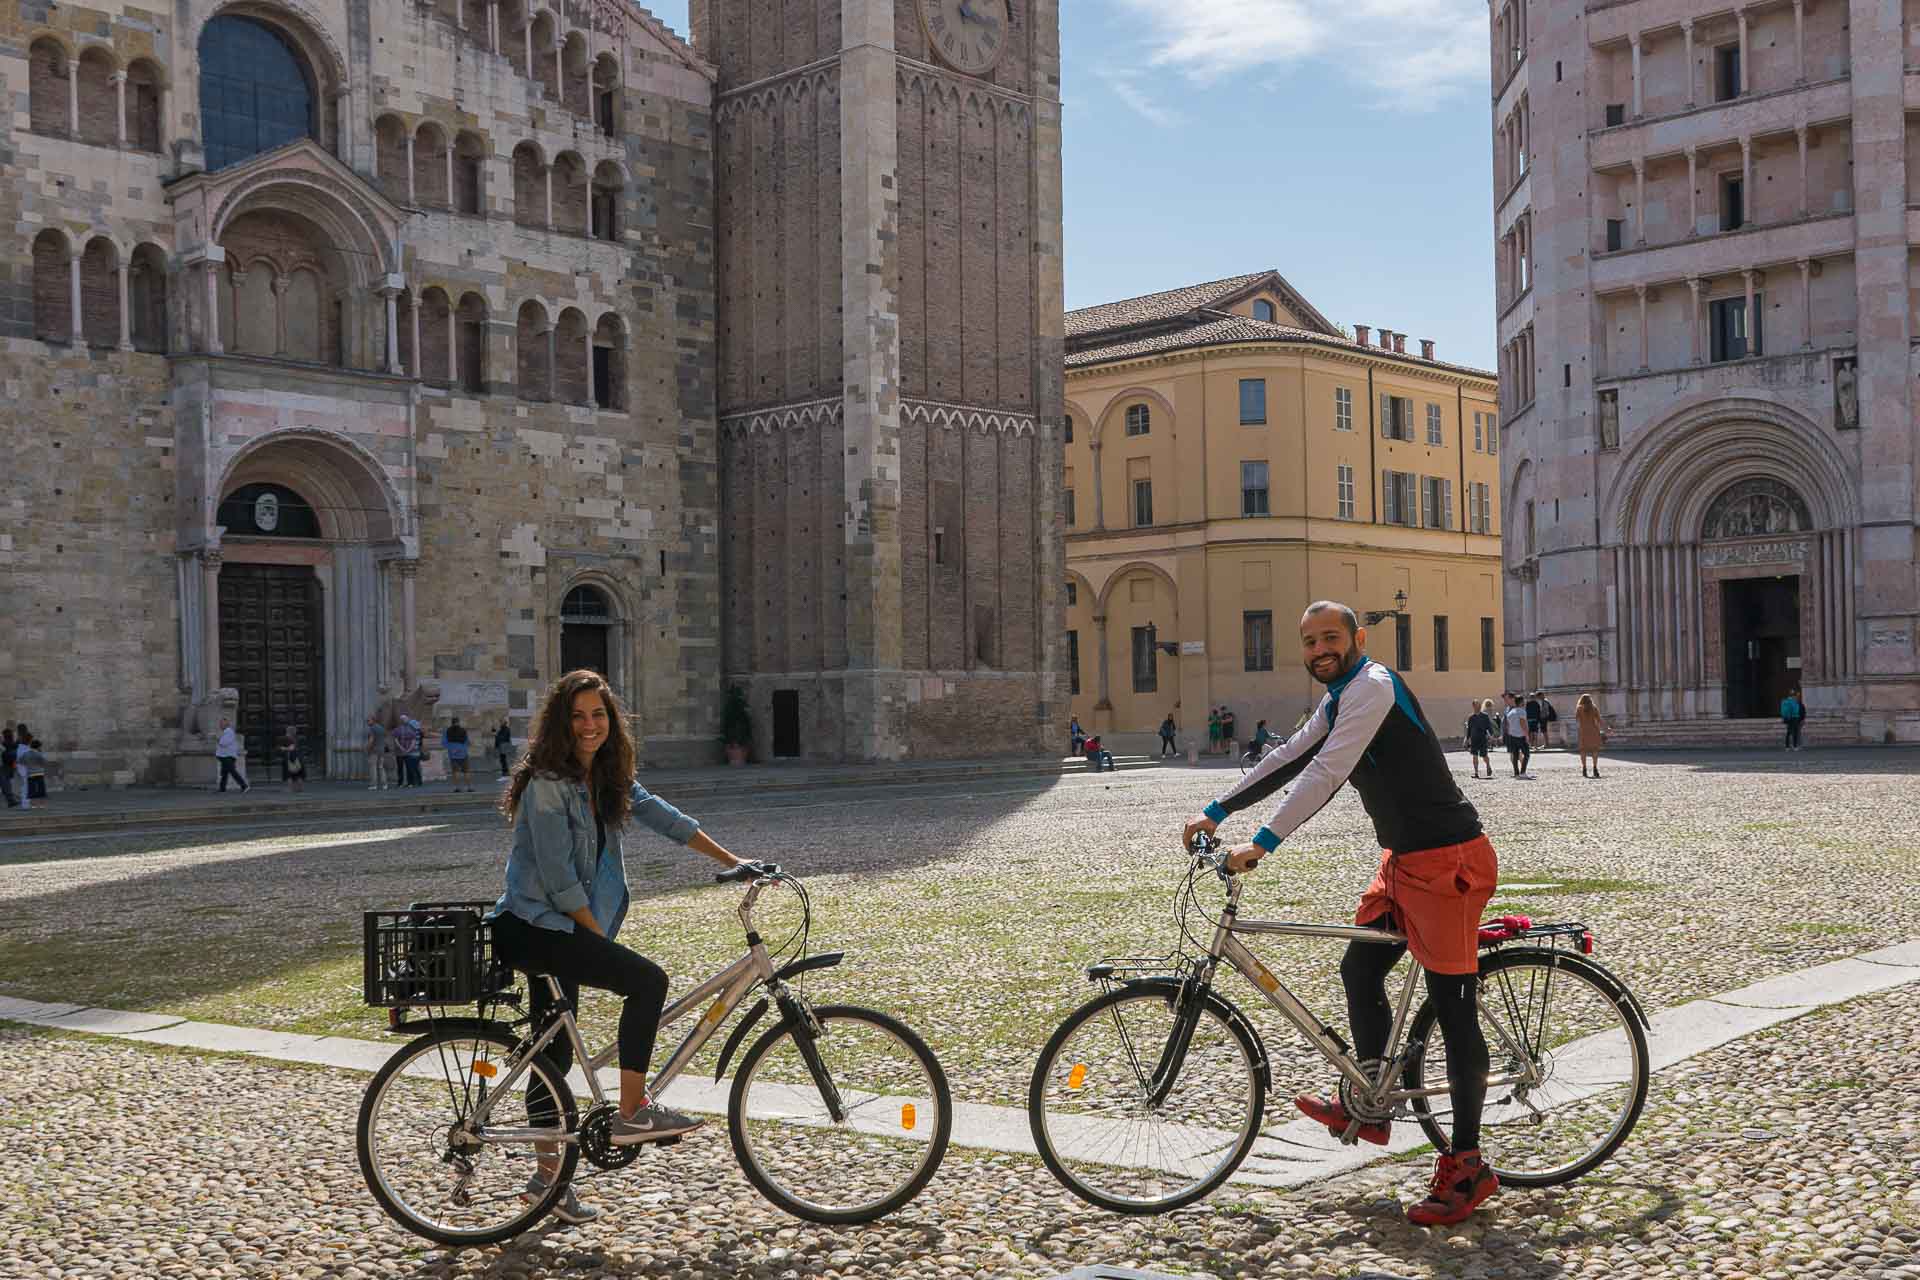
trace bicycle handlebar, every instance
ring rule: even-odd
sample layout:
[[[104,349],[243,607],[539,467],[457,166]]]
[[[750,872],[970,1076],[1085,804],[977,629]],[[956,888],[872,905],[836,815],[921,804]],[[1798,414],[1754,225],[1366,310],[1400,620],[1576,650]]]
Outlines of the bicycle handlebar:
[[[777,877],[781,874],[779,864],[744,860],[727,870],[716,874],[714,878],[716,883],[735,883]]]

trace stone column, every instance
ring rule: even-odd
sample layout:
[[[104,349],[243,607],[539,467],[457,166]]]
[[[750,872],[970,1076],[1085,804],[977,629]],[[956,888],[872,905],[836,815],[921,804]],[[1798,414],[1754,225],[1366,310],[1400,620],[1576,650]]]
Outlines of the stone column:
[[[408,205],[416,204],[415,175],[415,134],[409,131],[406,137],[405,157],[406,171],[405,183]]]
[[[1643,116],[1644,88],[1642,53],[1642,41],[1640,33],[1636,32],[1630,35],[1632,86],[1632,113],[1635,118]]]
[[[1812,311],[1810,287],[1811,275],[1811,260],[1802,257],[1797,263],[1800,275],[1800,283],[1803,301],[1803,349],[1810,349],[1813,344]]]
[[[204,689],[207,697],[220,688],[220,637],[218,604],[219,576],[222,563],[222,553],[216,548],[203,550],[200,555],[203,573],[203,643]]]
[[[1804,0],[1793,0],[1793,8],[1795,27],[1795,81],[1798,85],[1807,81],[1805,54],[1804,27]]]
[[[132,351],[130,301],[130,263],[124,256],[119,265],[117,274],[119,301],[119,329],[118,340],[119,350]]]
[[[1698,220],[1698,177],[1697,148],[1689,146],[1685,151],[1688,168],[1689,218],[1688,237],[1697,236]]]
[[[553,213],[553,165],[549,163],[543,166],[544,198],[544,228],[550,231],[554,228]]]
[[[1105,529],[1104,519],[1103,486],[1101,463],[1101,444],[1097,438],[1090,445],[1092,463],[1094,531],[1101,531]]]
[[[549,402],[556,402],[560,399],[557,394],[557,320],[550,322],[544,336],[546,341],[547,351],[546,369],[547,379],[545,390],[546,397]]]
[[[418,559],[399,559],[396,563],[401,586],[402,603],[403,663],[401,697],[407,695],[416,687],[417,681],[415,622],[416,618],[416,590],[415,585],[419,564]]]
[[[1696,75],[1692,20],[1688,19],[1681,22],[1684,44],[1684,56],[1686,71],[1685,105],[1690,108],[1696,105]]]
[[[1645,194],[1646,178],[1646,161],[1642,158],[1636,158],[1633,163],[1636,185],[1636,244],[1644,246],[1646,242]]]
[[[555,95],[557,101],[564,103],[566,96],[564,90],[564,61],[563,57],[564,41],[556,21],[555,28],[555,38],[553,55],[555,68]]]
[[[79,67],[77,58],[67,58],[67,91],[69,111],[69,138],[78,141],[80,136],[78,117],[78,97],[77,90]]]
[[[1638,284],[1635,289],[1639,306],[1639,343],[1640,349],[1639,370],[1646,371],[1649,367],[1648,304],[1648,287],[1644,284]]]
[[[498,0],[485,0],[487,13],[487,38],[489,51],[497,55],[500,51],[499,30]]]
[[[385,303],[386,331],[385,336],[385,362],[384,371],[390,374],[402,373],[399,362],[398,337],[397,300],[400,290],[392,285],[385,285],[378,290]]]
[[[1687,279],[1690,295],[1691,352],[1693,365],[1702,364],[1700,312],[1700,295],[1702,281],[1700,277],[1694,276]]]
[[[71,340],[76,346],[84,344],[84,324],[82,310],[82,252],[70,253],[69,267],[71,319]]]
[[[116,71],[109,77],[116,94],[116,129],[115,142],[117,147],[124,148],[127,136],[126,119],[126,71]]]
[[[272,288],[275,298],[275,353],[279,356],[288,355],[287,338],[287,306],[285,298],[290,286],[290,277],[277,273],[272,282]]]
[[[446,371],[446,377],[450,386],[456,385],[458,381],[459,358],[458,352],[459,318],[457,307],[450,302],[447,323],[447,343],[448,361]],[[479,341],[485,343],[484,326]],[[420,350],[416,344],[416,354]]]
[[[1738,45],[1740,69],[1740,77],[1739,92],[1734,96],[1743,97],[1748,95],[1751,76],[1751,68],[1749,52],[1749,30],[1746,7],[1736,8],[1735,13],[1738,29]]]
[[[529,79],[537,81],[533,56],[533,46],[531,33],[532,23],[532,14],[530,8],[525,15],[526,20],[523,26],[523,40],[525,60],[524,65]]]
[[[455,172],[456,136],[449,135],[446,139],[445,154],[445,187],[447,207],[451,210],[455,207]]]
[[[1799,193],[1798,206],[1799,216],[1804,219],[1810,216],[1810,200],[1808,180],[1808,162],[1809,128],[1804,123],[1796,127],[1799,165]]]
[[[1108,626],[1107,616],[1103,613],[1095,616],[1094,621],[1096,626],[1098,655],[1098,697],[1094,707],[1096,711],[1111,711],[1109,679]]]
[[[416,297],[412,302],[409,316],[411,336],[412,367],[405,371],[417,380],[423,376],[423,361],[420,330],[420,318],[421,308],[420,299]]]
[[[221,338],[218,305],[218,270],[224,256],[218,259],[210,257],[203,263],[206,314],[205,327],[205,348],[208,353],[219,354],[224,352]]]
[[[1749,357],[1761,354],[1760,347],[1760,324],[1756,308],[1755,289],[1757,272],[1752,269],[1747,269],[1742,272],[1744,286],[1746,338],[1746,346],[1745,355]]]
[[[1757,203],[1752,177],[1752,140],[1750,135],[1743,135],[1740,139],[1742,158],[1742,228],[1757,221],[1755,215]]]
[[[599,407],[595,393],[593,374],[594,364],[594,332],[588,328],[584,333],[583,338],[585,357],[586,384],[584,388],[583,404]]]

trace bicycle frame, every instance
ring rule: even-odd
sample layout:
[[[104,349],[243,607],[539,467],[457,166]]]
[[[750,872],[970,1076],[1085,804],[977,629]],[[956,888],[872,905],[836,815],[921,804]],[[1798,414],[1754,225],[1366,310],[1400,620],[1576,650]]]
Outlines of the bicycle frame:
[[[1214,968],[1224,960],[1260,991],[1268,1003],[1291,1023],[1340,1075],[1378,1104],[1383,1106],[1450,1093],[1445,1085],[1417,1089],[1387,1088],[1402,1057],[1402,1043],[1413,1002],[1413,994],[1424,969],[1410,954],[1409,969],[1398,994],[1388,1043],[1380,1063],[1378,1079],[1369,1078],[1343,1039],[1316,1015],[1254,955],[1238,935],[1269,935],[1324,938],[1385,945],[1405,943],[1405,934],[1374,928],[1238,918],[1242,879],[1230,879],[1227,905],[1218,921],[1199,980],[1209,984]],[[1526,1064],[1521,1072],[1489,1075],[1488,1085],[1537,1084],[1538,1068],[1498,1017],[1487,1020],[1513,1060]]]
[[[658,1097],[680,1074],[757,983],[775,984],[775,969],[752,920],[752,909],[766,882],[754,882],[736,912],[749,941],[748,953],[701,983],[663,1010],[660,1023],[662,1029],[679,1021],[709,998],[719,994],[648,1085],[650,1095]],[[556,978],[542,974],[561,1012],[534,1041],[515,1054],[505,1078],[492,1088],[470,1120],[479,1139],[494,1142],[577,1142],[577,1133],[557,1129],[485,1128],[485,1119],[492,1106],[527,1070],[533,1058],[563,1032],[568,1038],[596,1105],[607,1102],[598,1072],[616,1059],[617,1041],[596,1055],[590,1054]]]

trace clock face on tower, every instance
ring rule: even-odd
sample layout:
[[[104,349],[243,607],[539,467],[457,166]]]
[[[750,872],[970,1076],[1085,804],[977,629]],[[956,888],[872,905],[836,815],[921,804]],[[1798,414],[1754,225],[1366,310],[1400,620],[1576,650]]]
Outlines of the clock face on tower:
[[[929,42],[942,59],[957,70],[972,75],[984,75],[996,65],[1009,37],[1008,0],[918,0]]]

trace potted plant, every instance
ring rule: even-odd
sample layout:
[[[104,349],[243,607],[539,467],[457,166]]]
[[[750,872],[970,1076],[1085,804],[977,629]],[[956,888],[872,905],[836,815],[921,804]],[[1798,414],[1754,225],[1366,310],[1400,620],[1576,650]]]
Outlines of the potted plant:
[[[744,766],[752,740],[751,717],[745,692],[739,685],[731,685],[726,692],[722,714],[722,734],[727,762],[733,766]]]

